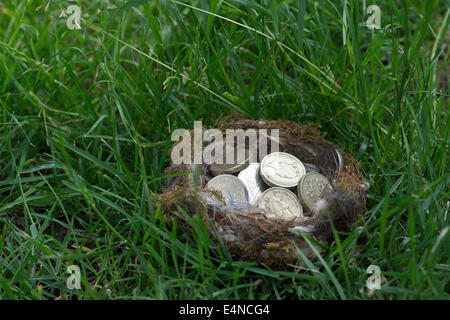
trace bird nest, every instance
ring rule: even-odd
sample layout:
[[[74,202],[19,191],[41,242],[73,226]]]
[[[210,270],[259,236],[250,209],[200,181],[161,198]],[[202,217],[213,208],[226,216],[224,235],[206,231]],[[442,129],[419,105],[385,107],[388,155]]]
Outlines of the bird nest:
[[[313,124],[301,125],[288,121],[265,121],[242,120],[238,121],[223,121],[217,129],[279,129],[279,151],[290,153],[305,163],[313,164],[330,182],[333,188],[327,191],[323,196],[327,203],[327,209],[316,213],[306,211],[304,217],[286,220],[267,215],[264,210],[252,205],[232,204],[211,205],[207,200],[210,191],[205,186],[212,177],[207,164],[195,165],[173,165],[166,170],[168,177],[166,187],[158,197],[158,202],[164,210],[166,219],[169,223],[174,219],[188,230],[193,230],[187,219],[179,212],[183,211],[190,215],[198,214],[208,228],[212,238],[217,245],[219,237],[230,253],[235,259],[262,263],[274,269],[285,269],[301,265],[302,260],[298,250],[311,260],[316,258],[312,245],[319,253],[323,246],[334,240],[333,229],[342,232],[349,232],[362,222],[365,205],[365,191],[367,183],[360,172],[358,161],[323,138],[326,134],[319,130],[319,126]],[[340,151],[343,159],[343,165],[340,169],[335,156],[336,148]]]

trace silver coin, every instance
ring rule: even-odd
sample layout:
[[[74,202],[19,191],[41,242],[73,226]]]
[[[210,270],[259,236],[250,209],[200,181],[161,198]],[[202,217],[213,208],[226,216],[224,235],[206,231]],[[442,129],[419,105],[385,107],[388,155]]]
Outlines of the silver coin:
[[[208,182],[206,186],[207,188],[219,191],[222,195],[226,204],[229,205],[235,203],[248,203],[247,198],[247,191],[245,186],[241,180],[236,177],[232,175],[227,174],[223,174],[213,178]]]
[[[260,172],[262,178],[266,184],[272,187],[280,187],[291,188],[297,186],[300,179],[305,173],[305,169],[304,166],[300,160],[294,156],[290,154],[282,152],[275,152],[265,156],[261,163]]]
[[[303,163],[305,168],[305,172],[307,173],[312,172],[320,172],[320,169],[316,166],[312,164],[307,163]]]
[[[216,159],[221,158],[223,159],[223,164],[216,163],[210,164],[210,171],[212,175],[216,176],[224,174],[234,174],[240,172],[248,166],[250,162],[250,153],[249,149],[238,149],[233,147],[233,149],[228,151],[224,153],[217,155]],[[238,152],[244,152],[244,161],[238,162]],[[227,158],[234,156],[234,161],[231,163],[227,163]]]
[[[250,205],[256,205],[259,198],[263,192],[264,188],[263,183],[259,175],[260,163],[251,163],[247,168],[243,170],[238,174],[238,178],[244,183],[248,192],[249,200]]]
[[[338,149],[335,149],[335,153],[336,155],[335,160],[338,170],[341,171],[343,170],[343,166],[344,164],[342,155]]]
[[[303,209],[297,198],[295,194],[287,189],[279,187],[274,187],[265,191],[261,196],[259,202],[259,207],[267,211],[267,216],[273,218],[280,218],[288,220],[296,218],[303,218]]]
[[[316,172],[310,172],[303,176],[298,185],[297,189],[297,193],[300,201],[302,205],[306,208],[312,213],[316,213],[315,206],[318,201],[323,199],[323,194],[326,188],[332,188],[327,178],[321,174]]]

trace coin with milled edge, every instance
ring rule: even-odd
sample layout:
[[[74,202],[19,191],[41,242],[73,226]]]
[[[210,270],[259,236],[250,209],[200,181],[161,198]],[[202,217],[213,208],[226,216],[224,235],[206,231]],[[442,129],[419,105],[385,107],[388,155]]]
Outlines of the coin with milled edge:
[[[342,155],[338,149],[335,149],[335,152],[337,156],[337,160],[336,161],[337,165],[337,169],[340,171],[344,170],[343,169],[343,166],[344,164]]]
[[[316,166],[312,164],[304,163],[303,164],[305,168],[306,173],[313,172],[320,172],[320,169]]]
[[[206,187],[221,192],[226,204],[229,205],[233,203],[248,203],[247,198],[247,191],[245,186],[242,181],[238,178],[232,175],[227,174],[223,174],[213,178],[207,183]]]
[[[314,212],[314,207],[317,201],[322,200],[325,188],[332,188],[327,178],[321,174],[316,172],[310,172],[305,175],[301,178],[297,188],[297,193],[301,204],[305,207],[312,213]]]
[[[234,174],[244,169],[249,165],[250,159],[250,153],[249,149],[238,149],[233,147],[234,149],[227,152],[219,154],[216,158],[223,157],[223,164],[214,163],[210,165],[210,171],[212,175],[217,176],[223,174]],[[233,163],[227,164],[227,155],[233,153],[234,153],[234,159]],[[244,152],[244,162],[238,162],[238,152]],[[232,155],[229,156],[232,157]]]
[[[305,169],[303,163],[296,157],[290,154],[282,152],[276,152],[266,155],[261,163],[260,172],[262,178],[266,184],[272,187],[280,187],[291,188],[297,186],[300,179],[305,173]]]
[[[274,187],[265,191],[261,196],[259,202],[259,207],[267,211],[267,216],[271,218],[279,218],[289,220],[295,218],[303,218],[303,209],[297,198],[295,194],[287,189],[279,187]]]
[[[247,168],[243,170],[238,174],[238,178],[243,182],[247,189],[249,198],[249,203],[252,205],[256,205],[259,198],[264,191],[264,187],[259,174],[260,164],[258,163],[251,163]]]

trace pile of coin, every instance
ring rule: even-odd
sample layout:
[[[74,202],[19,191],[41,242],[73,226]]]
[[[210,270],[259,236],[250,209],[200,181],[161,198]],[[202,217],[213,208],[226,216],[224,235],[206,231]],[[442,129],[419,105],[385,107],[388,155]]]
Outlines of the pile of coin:
[[[327,178],[319,172],[318,168],[311,164],[304,164],[296,157],[288,153],[280,152],[271,153],[265,156],[260,163],[250,163],[249,151],[245,150],[245,161],[234,165],[224,164],[211,164],[210,169],[211,174],[215,176],[206,184],[208,189],[219,191],[222,195],[226,205],[247,204],[254,205],[265,210],[268,217],[279,218],[289,220],[295,218],[303,218],[316,212],[316,208],[323,198],[325,190],[332,187]],[[336,150],[338,166],[340,171],[343,165],[341,154]]]

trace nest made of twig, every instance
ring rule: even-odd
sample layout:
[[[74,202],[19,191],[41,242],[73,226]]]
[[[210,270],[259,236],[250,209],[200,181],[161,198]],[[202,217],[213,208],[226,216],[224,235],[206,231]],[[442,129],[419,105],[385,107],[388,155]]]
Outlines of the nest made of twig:
[[[365,208],[364,190],[365,181],[359,170],[359,163],[348,154],[339,149],[343,157],[344,163],[343,169],[339,171],[334,155],[335,145],[324,139],[325,133],[319,131],[319,126],[313,124],[301,125],[288,121],[264,121],[242,120],[231,122],[221,122],[218,129],[279,129],[279,145],[280,151],[292,154],[303,162],[315,165],[331,182],[333,189],[324,195],[329,209],[306,218],[297,218],[289,221],[277,218],[269,218],[263,210],[251,205],[220,205],[211,206],[205,199],[209,191],[204,188],[212,177],[206,164],[196,165],[173,165],[165,171],[169,175],[189,172],[193,173],[168,178],[166,190],[158,196],[158,202],[163,208],[168,222],[173,218],[190,231],[190,225],[177,212],[177,205],[190,215],[198,213],[210,231],[212,238],[217,240],[217,234],[233,256],[241,260],[252,261],[265,264],[275,269],[282,269],[301,264],[301,259],[297,249],[310,259],[314,260],[316,256],[310,246],[298,231],[320,243],[328,243],[334,239],[331,222],[337,231],[349,232],[362,217]],[[194,186],[194,170],[198,175],[198,192]],[[310,241],[320,253],[320,247]]]

